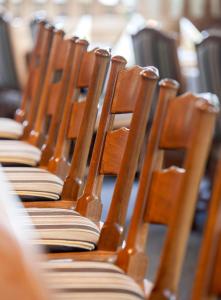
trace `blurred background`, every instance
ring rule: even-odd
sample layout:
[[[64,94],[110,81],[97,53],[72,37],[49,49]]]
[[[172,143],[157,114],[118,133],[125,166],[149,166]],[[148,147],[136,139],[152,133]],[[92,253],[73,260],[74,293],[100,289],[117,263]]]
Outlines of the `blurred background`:
[[[29,57],[36,37],[37,20],[45,19],[59,29],[64,29],[68,36],[74,35],[86,39],[90,42],[90,47],[102,47],[110,50],[113,55],[123,55],[127,60],[129,65],[138,64],[142,66],[153,65],[158,68],[161,78],[169,77],[180,81],[180,93],[190,91],[198,93],[207,92],[215,93],[221,100],[221,0],[69,0],[0,0],[0,117],[13,117],[14,112],[20,103],[22,91],[27,79]],[[221,115],[218,119],[213,144],[208,163],[206,173],[202,181],[200,191],[193,229],[190,238],[185,267],[183,272],[181,299],[186,300],[190,289],[201,236],[201,230],[204,223],[209,201],[211,186],[221,140]],[[148,247],[151,256],[149,269],[152,278],[158,256],[159,258],[160,240],[164,233],[163,229],[153,226],[151,230],[151,242]],[[107,204],[111,197],[111,193],[115,181],[110,177],[107,181],[102,197],[105,201],[104,206],[104,216],[107,211]],[[178,166],[180,158],[176,153],[168,154],[168,161],[173,160]],[[135,182],[132,198],[134,198],[137,186]],[[131,205],[129,212],[133,209]]]

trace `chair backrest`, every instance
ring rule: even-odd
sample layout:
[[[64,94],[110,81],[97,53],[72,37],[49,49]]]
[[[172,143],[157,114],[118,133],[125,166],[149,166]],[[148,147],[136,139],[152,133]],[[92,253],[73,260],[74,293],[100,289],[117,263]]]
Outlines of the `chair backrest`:
[[[64,32],[61,30],[56,30],[53,39],[49,59],[42,91],[40,99],[39,106],[36,112],[36,117],[33,129],[30,133],[26,139],[30,143],[37,146],[41,146],[45,140],[47,134],[50,127],[51,122],[54,116],[60,116],[60,112],[58,108],[60,101],[63,101],[63,94],[66,86],[67,74],[70,67],[66,67],[69,62],[70,64],[70,58],[73,53],[72,40],[68,40],[64,39]]]
[[[84,40],[77,40],[73,61],[73,66],[71,71],[69,84],[67,91],[62,119],[60,125],[57,139],[53,155],[49,160],[49,155],[43,152],[42,156],[41,165],[47,165],[49,171],[65,178],[62,198],[68,200],[72,199],[72,195],[75,183],[78,183],[77,189],[79,189],[84,178],[88,156],[94,131],[98,105],[100,98],[110,56],[107,51],[100,49],[95,49],[87,52],[88,43]],[[75,142],[73,150],[72,140]],[[83,98],[81,92],[84,88]]]
[[[93,151],[87,179],[83,195],[78,199],[76,209],[77,211],[95,221],[100,221],[102,202],[101,204],[100,194],[102,187],[103,175],[116,175],[117,177],[114,191],[109,212],[101,233],[101,239],[97,248],[103,247],[106,242],[115,251],[121,237],[123,227],[125,222],[128,203],[137,166],[137,164],[146,127],[152,100],[154,90],[158,76],[158,71],[153,67],[143,68],[136,66],[128,69],[124,67],[126,63],[124,59],[120,57],[113,57],[111,69],[99,125]],[[115,115],[125,113],[132,113],[132,118],[129,129],[124,127],[114,130],[112,129]],[[108,239],[102,239],[105,235],[109,237]]]
[[[40,97],[42,91],[43,83],[47,66],[50,49],[53,35],[53,27],[48,25],[43,21],[41,21],[38,26],[39,29],[37,39],[33,50],[31,56],[30,61],[29,72],[28,76],[27,83],[23,92],[22,100],[20,108],[16,110],[15,115],[15,120],[19,122],[24,122],[26,135],[28,135],[33,127],[33,126]]]
[[[130,225],[125,248],[119,253],[118,260],[118,265],[140,282],[144,279],[146,271],[147,261],[145,250],[149,222],[150,223],[162,224],[167,226],[167,232],[159,266],[150,299],[161,299],[166,295],[175,296],[179,281],[189,233],[191,227],[198,191],[199,185],[204,169],[214,130],[216,116],[218,111],[218,101],[216,95],[209,100],[190,93],[187,93],[180,96],[170,99],[162,121],[158,121],[158,112],[155,117],[147,149],[143,168],[141,172],[137,197]],[[183,162],[181,167],[171,166],[168,168],[163,168],[163,156],[165,150],[174,150],[174,148],[183,152]],[[157,131],[157,129],[160,123],[160,127]],[[159,104],[158,110],[161,109]]]
[[[221,77],[221,72],[219,67],[221,64],[221,36],[215,35],[208,35],[198,44],[196,46],[198,61],[199,68],[200,72],[201,86],[203,92],[209,91],[207,92],[215,93],[219,96],[221,96],[221,88],[219,84]]]
[[[200,43],[196,45],[198,64],[200,72],[200,76],[201,92],[207,92],[215,93],[221,100],[221,89],[220,85],[221,77],[221,72],[220,68],[221,64],[221,35],[214,35],[212,34],[205,37]],[[219,140],[221,136],[221,125],[220,118],[217,118],[217,124],[216,135]]]
[[[197,300],[204,299],[202,300],[217,299],[221,296],[221,286],[220,282],[221,274],[221,184],[220,180],[221,176],[221,161],[219,156],[219,159],[215,175],[209,210],[207,220],[205,227],[199,258],[198,264],[193,286],[192,296],[191,300]]]
[[[159,70],[160,78],[172,78],[180,82],[180,92],[185,90],[183,79],[181,73],[177,52],[177,42],[175,37],[171,34],[167,34],[155,28],[146,27],[132,35],[132,39],[136,63],[142,66],[155,65]]]

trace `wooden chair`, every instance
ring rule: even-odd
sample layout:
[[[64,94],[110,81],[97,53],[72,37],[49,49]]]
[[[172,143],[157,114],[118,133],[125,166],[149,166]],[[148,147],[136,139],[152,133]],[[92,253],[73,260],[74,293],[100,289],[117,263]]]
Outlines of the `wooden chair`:
[[[205,164],[214,129],[216,115],[218,111],[217,102],[213,103],[201,97],[188,93],[178,97],[168,98],[160,100],[168,100],[164,103],[160,102],[155,117],[147,148],[144,165],[141,174],[135,206],[124,246],[119,251],[114,265],[109,262],[89,261],[91,256],[87,255],[87,261],[67,260],[55,260],[46,264],[47,276],[46,280],[61,299],[76,295],[81,299],[99,299],[103,298],[114,299],[122,297],[122,299],[175,299],[189,232],[191,225],[199,185]],[[146,272],[147,260],[145,246],[149,223],[155,223],[164,224],[168,226],[164,249],[161,258],[156,279],[151,290],[149,285],[149,294],[145,294],[148,289],[142,290],[144,277]],[[112,210],[102,228],[99,242],[98,249],[107,251],[116,250],[119,245],[119,232],[122,232],[121,221],[125,214],[120,208],[120,204]],[[162,164],[164,149],[185,149],[183,166],[163,169]],[[121,203],[121,195],[117,204]],[[173,86],[172,93],[176,93]],[[61,258],[68,257],[62,254]]]
[[[77,201],[77,206],[75,210],[88,217],[95,222],[99,221],[100,217],[102,203],[100,197],[100,191],[104,174],[103,168],[108,166],[108,173],[111,169],[111,174],[118,175],[118,180],[115,187],[115,194],[113,194],[110,211],[105,224],[108,224],[110,215],[115,218],[119,217],[119,220],[115,220],[118,224],[112,226],[120,232],[114,232],[115,240],[111,239],[112,249],[102,249],[106,243],[105,239],[100,238],[97,245],[97,249],[88,253],[83,252],[79,253],[55,253],[48,255],[53,258],[69,258],[88,259],[105,260],[109,257],[113,258],[116,254],[116,250],[119,243],[119,237],[122,233],[123,225],[125,221],[125,214],[127,207],[130,194],[130,183],[125,183],[129,175],[131,176],[136,168],[131,161],[123,164],[123,159],[128,159],[133,156],[128,154],[128,146],[133,152],[134,150],[128,140],[123,157],[123,147],[125,147],[126,141],[124,141],[122,137],[127,131],[129,135],[128,129],[124,128],[113,130],[114,126],[114,118],[117,116],[111,112],[116,112],[111,107],[107,97],[103,107],[103,108],[97,136],[95,143],[86,184],[83,194]],[[158,115],[158,123],[164,115],[164,111],[167,106],[168,100],[175,97],[178,89],[178,85],[175,81],[166,79],[161,81],[160,85],[159,102],[158,106],[160,107]],[[124,92],[124,85],[128,84],[129,80],[124,80],[120,78],[118,84],[115,89]],[[121,93],[114,92],[114,97],[112,101],[112,106],[115,107],[113,104],[121,99]],[[121,211],[119,207],[118,214],[114,213],[119,199],[121,199]],[[113,145],[109,149],[110,136],[113,135],[114,139]],[[122,141],[119,147],[118,142],[115,135],[121,137]],[[110,82],[108,88],[112,87],[114,83]],[[127,177],[124,172],[128,172],[128,168],[130,171]],[[132,72],[133,68],[127,71],[128,73]],[[126,114],[130,109],[125,109]],[[130,99],[134,98],[131,93]],[[139,134],[135,136],[139,139]],[[32,209],[27,211],[32,213]],[[111,74],[114,79],[113,72],[112,72]],[[110,95],[107,89],[107,95]],[[119,169],[122,164],[122,170]],[[131,78],[129,74],[127,78]],[[124,209],[124,213],[120,212]],[[118,222],[122,222],[121,226]],[[125,71],[125,68],[120,72]],[[115,172],[112,172],[115,167]],[[126,189],[125,194],[123,189]],[[104,232],[104,237],[107,235]],[[120,90],[120,84],[122,87]],[[129,103],[133,103],[131,100]],[[126,166],[130,165],[130,168]]]
[[[49,52],[53,33],[52,27],[48,25],[43,21],[39,23],[39,29],[37,39],[34,48],[32,52],[28,80],[26,86],[24,90],[21,104],[20,108],[16,111],[14,120],[7,118],[0,118],[0,138],[7,139],[18,139],[22,137],[24,128],[23,123],[25,123],[26,134],[30,132],[33,126],[35,118],[37,107],[39,100],[43,84],[44,76],[47,65]]]
[[[192,296],[191,299],[194,300],[198,300],[202,299],[206,300],[213,299],[218,299],[221,295],[220,275],[221,267],[221,186],[220,182],[221,174],[221,161],[219,157],[219,161],[217,167],[210,203],[207,222],[205,226],[205,229],[200,252],[197,270],[193,286]]]
[[[220,65],[221,67],[221,35],[212,34],[208,34],[200,43],[196,45],[198,64],[200,72],[200,76],[201,90],[203,92],[210,92],[216,94],[220,100],[221,94],[221,90],[219,82],[220,82],[221,78]],[[217,120],[217,124],[215,138],[219,143],[221,136],[221,127],[220,116]]]
[[[48,133],[48,137],[42,148],[42,154],[40,164],[40,168],[10,168],[12,167],[5,168],[9,179],[18,195],[30,202],[34,201],[43,202],[44,205],[48,204],[41,200],[56,200],[60,199],[62,193],[63,183],[66,191],[66,197],[62,196],[62,200],[69,200],[67,205],[72,206],[73,202],[71,190],[67,192],[72,181],[78,183],[80,188],[80,180],[83,181],[85,174],[87,161],[95,123],[98,103],[100,98],[109,60],[109,53],[101,49],[95,49],[91,51],[87,51],[88,42],[79,39],[75,44],[76,48],[74,52],[72,71],[67,73],[69,83],[63,91],[66,93],[59,99],[55,114],[53,115]],[[80,91],[83,88],[87,88],[87,93],[86,98],[83,102]],[[36,133],[32,131],[30,139],[32,141],[38,137]],[[70,148],[72,139],[76,142],[74,148]],[[58,132],[58,137],[54,148],[54,142]],[[69,164],[69,153],[73,161]],[[59,201],[58,205],[61,206],[65,203]],[[39,132],[41,124],[39,121],[39,126],[37,132]],[[55,94],[51,94],[52,99],[54,99]],[[68,175],[64,184],[63,179]],[[36,205],[36,203],[29,203],[29,205]],[[64,84],[68,81],[64,79]],[[37,206],[42,205],[38,202]],[[70,63],[66,65],[70,67]]]
[[[31,132],[27,125],[24,131],[22,141],[0,141],[0,162],[13,165],[18,164],[33,166],[37,165],[40,161],[41,153],[40,148],[45,139],[47,132],[48,122],[49,124],[53,114],[52,105],[56,106],[57,98],[61,97],[61,95],[65,87],[63,83],[64,78],[66,78],[66,72],[63,71],[70,58],[69,52],[63,31],[55,31],[52,43],[50,55],[46,74],[37,112],[33,110],[33,116],[36,115],[33,128],[32,128]]]
[[[99,239],[100,230],[96,223],[100,221],[101,209],[100,190],[102,186],[102,179],[104,175],[111,174],[117,175],[117,180],[112,203],[118,200],[121,218],[119,228],[125,223],[125,215],[136,169],[138,159],[147,121],[153,93],[157,78],[157,72],[154,68],[150,67],[146,69],[136,66],[130,69],[125,69],[126,61],[122,58],[117,56],[112,58],[112,65],[98,130],[94,147],[86,185],[83,194],[77,202],[76,210],[73,209],[55,208],[56,204],[52,203],[49,208],[31,208],[27,211],[32,217],[42,239],[33,242],[47,245],[48,248],[58,252],[65,250],[71,251],[74,249],[83,250],[93,250]],[[121,128],[117,130],[112,130],[115,115],[119,113],[126,113],[128,112],[133,113],[130,129],[125,128]],[[64,184],[62,195],[69,202],[69,207],[76,205],[75,193],[70,187],[70,174],[65,183],[67,183],[67,189]],[[78,177],[74,177],[72,181],[74,189],[76,184]],[[120,239],[120,231],[116,238]],[[73,198],[68,198],[71,194]]]
[[[132,39],[136,63],[142,66],[155,65],[159,70],[160,78],[172,78],[176,80],[180,83],[180,87],[179,92],[181,93],[185,91],[185,87],[184,80],[182,76],[177,53],[177,41],[174,35],[165,33],[155,28],[150,27],[146,27],[132,35]]]

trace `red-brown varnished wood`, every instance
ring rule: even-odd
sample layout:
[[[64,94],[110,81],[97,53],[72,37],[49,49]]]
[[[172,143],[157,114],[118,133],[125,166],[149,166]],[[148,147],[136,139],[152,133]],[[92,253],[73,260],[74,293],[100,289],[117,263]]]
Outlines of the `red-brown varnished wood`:
[[[54,37],[52,43],[50,55],[47,69],[45,77],[44,84],[38,109],[34,126],[33,130],[31,131],[29,136],[27,140],[30,144],[37,146],[42,142],[42,139],[44,142],[44,128],[46,120],[47,113],[47,109],[49,102],[49,97],[50,89],[53,84],[52,80],[55,69],[56,62],[58,54],[60,50],[60,46],[62,43],[64,39],[64,32],[60,30],[59,30],[54,33]]]
[[[79,102],[77,102],[73,103],[71,116],[69,129],[68,130],[68,137],[73,138],[77,138],[79,134],[80,126],[83,118],[86,102],[85,98],[83,101]]]
[[[192,109],[192,118],[190,119],[187,112],[187,118],[190,124],[184,123],[184,127],[189,127],[189,138],[185,138],[187,133],[186,128],[181,132],[186,140],[186,156],[183,165],[186,171],[186,175],[183,180],[180,190],[180,193],[174,206],[173,214],[167,234],[165,243],[165,247],[161,257],[160,265],[158,270],[154,288],[150,299],[159,299],[160,295],[166,298],[165,291],[167,290],[169,295],[176,294],[180,276],[189,234],[193,218],[194,210],[197,198],[198,189],[201,177],[203,173],[213,133],[216,119],[214,114],[217,113],[217,108],[209,104],[208,102],[194,96],[192,96],[193,101],[195,101],[195,105]],[[191,106],[187,94],[187,98],[190,106]],[[170,121],[173,123],[174,119]]]
[[[68,165],[68,160],[67,155],[65,149],[67,144],[69,147],[68,135],[68,131],[71,130],[75,118],[78,119],[78,115],[76,111],[73,111],[73,106],[75,103],[78,104],[77,100],[79,96],[80,92],[77,86],[78,79],[80,70],[82,65],[82,61],[85,54],[89,43],[85,40],[77,40],[76,43],[73,61],[73,65],[71,70],[70,77],[69,85],[67,89],[67,94],[64,107],[62,120],[58,131],[58,135],[57,140],[54,151],[53,156],[49,159],[48,170],[53,173],[62,175],[61,171],[65,168],[63,167]],[[67,175],[66,171],[63,176]]]
[[[88,91],[87,96],[83,117],[79,130],[79,134],[75,144],[74,150],[71,162],[70,170],[65,180],[62,193],[62,199],[76,201],[79,195],[80,189],[84,180],[85,173],[87,161],[94,129],[96,119],[98,104],[102,90],[103,85],[106,74],[107,66],[109,62],[110,56],[106,50],[98,49],[94,51],[95,60],[94,63],[93,71],[89,81]],[[88,59],[86,62],[88,63]]]
[[[146,218],[149,222],[153,223],[169,225],[172,216],[171,212],[173,209],[175,200],[176,200],[179,194],[181,184],[183,179],[185,175],[185,170],[181,168],[175,167],[171,167],[161,171],[158,170],[153,172],[152,180],[151,183],[150,196],[149,196],[151,200],[146,210],[147,214]]]
[[[40,59],[42,46],[44,38],[45,28],[46,22],[42,20],[38,25],[38,34],[37,36],[35,45],[32,51],[29,68],[29,73],[27,83],[23,93],[23,95],[20,108],[17,109],[15,113],[15,120],[22,123],[25,119],[27,113],[28,107],[29,97],[30,93],[33,74],[36,67],[40,64],[38,63]]]
[[[31,57],[28,79],[26,86],[24,90],[22,98],[21,107],[16,111],[15,116],[15,120],[20,122],[24,122],[24,128],[23,139],[27,138],[34,125],[36,114],[37,109],[42,91],[45,74],[48,62],[48,59],[51,47],[51,43],[53,38],[53,27],[49,25],[45,25],[45,22],[40,22],[39,27],[39,32],[37,37],[36,44]]]
[[[139,153],[140,153],[142,140],[144,136],[154,89],[158,77],[156,69],[151,67],[144,69],[136,66],[130,69],[123,69],[125,63],[116,58],[114,67],[117,69],[118,74],[117,81],[114,78],[115,86],[114,94],[111,94],[112,85],[107,87],[107,97],[104,101],[104,113],[101,114],[101,124],[98,129],[97,138],[95,142],[95,148],[97,143],[101,147],[98,153],[94,152],[92,155],[92,165],[90,166],[87,184],[83,196],[78,200],[76,209],[82,214],[90,218],[95,221],[98,221],[101,213],[101,209],[100,190],[102,186],[102,174],[100,164],[108,148],[109,152],[108,142],[105,150],[105,141],[113,135],[111,141],[116,143],[115,138],[117,141],[119,136],[125,133],[125,129],[118,129],[117,134],[112,131],[113,119],[112,108],[113,100],[115,100],[115,105],[121,103],[122,91],[120,84],[125,88],[128,87],[125,93],[130,104],[134,101],[132,108],[133,114],[129,132],[128,129],[122,143],[117,145],[118,149],[118,154],[113,142],[113,157],[117,154],[117,161],[120,165],[110,209],[105,223],[102,229],[98,246],[98,250],[104,250],[115,251],[119,243],[125,221],[128,202],[136,170]],[[105,138],[98,137],[101,134],[105,134]],[[123,155],[120,146],[125,149]],[[129,85],[128,78],[132,78]],[[122,156],[121,163],[118,159]],[[119,70],[116,67],[119,62]],[[136,97],[133,92],[133,91],[136,91]],[[111,97],[111,104],[108,97]],[[116,167],[113,172],[117,171]],[[109,145],[111,145],[110,138]],[[129,92],[131,89],[132,93]]]
[[[162,160],[162,151],[158,151],[158,146],[166,115],[169,101],[175,97],[179,86],[176,81],[168,80],[162,80],[160,83],[160,89],[158,103],[151,130],[142,170],[141,169],[139,188],[137,194],[134,210],[130,224],[126,247],[119,252],[117,264],[129,274],[134,276],[137,281],[142,282],[146,272],[147,264],[147,257],[144,251],[146,240],[146,228],[143,228],[143,213],[144,215],[146,205],[144,200],[147,196],[148,191],[151,186],[151,174],[155,168],[160,169]],[[137,272],[135,266],[140,267],[140,271]],[[134,273],[131,272],[134,268]]]
[[[55,66],[56,70],[54,73],[54,85],[50,88],[49,96],[48,115],[52,115],[47,137],[47,138],[42,148],[42,154],[40,164],[41,167],[47,167],[49,161],[53,154],[57,136],[57,134],[63,114],[64,104],[66,97],[67,91],[70,81],[70,76],[75,48],[77,37],[72,38],[67,40],[64,40],[60,48],[59,55],[57,58],[56,64]],[[57,74],[58,78],[55,78]]]
[[[215,175],[209,209],[207,220],[204,231],[197,269],[194,281],[192,295],[191,300],[206,300],[217,299],[217,297],[221,295],[220,275],[221,265],[221,185],[220,181],[221,175],[221,164],[220,155]]]
[[[123,157],[127,141],[129,132],[129,129],[128,129],[124,127],[119,129],[108,132],[106,136],[106,139],[104,147],[104,153],[102,158],[100,170],[100,174],[109,174],[116,175],[119,173],[122,159]]]

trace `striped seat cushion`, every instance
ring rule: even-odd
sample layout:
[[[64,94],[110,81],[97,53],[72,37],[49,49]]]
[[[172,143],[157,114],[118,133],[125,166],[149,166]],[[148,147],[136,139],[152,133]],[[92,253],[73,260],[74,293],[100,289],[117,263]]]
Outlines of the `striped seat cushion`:
[[[56,251],[72,251],[76,249],[93,250],[95,247],[99,238],[100,231],[96,224],[95,224],[87,218],[83,217],[73,210],[69,209],[51,208],[27,208],[27,211],[30,216],[33,223],[36,228],[37,233],[39,238],[34,239],[32,243],[40,245],[45,245],[49,250]]]
[[[144,295],[142,290],[138,284],[133,279],[126,275],[124,273],[120,268],[112,264],[104,262],[90,262],[88,261],[84,262],[57,260],[59,261],[50,261],[43,264],[45,280],[49,288],[52,292],[54,294],[53,299],[64,300],[70,299],[81,300],[95,300],[137,300],[144,299]]]
[[[13,139],[17,139],[22,136],[23,132],[23,125],[20,123],[15,121],[15,120],[7,118],[0,118],[0,138]]]
[[[46,170],[40,168],[20,167],[4,167],[4,171],[8,179],[11,183],[14,191],[14,193],[18,194],[22,199],[27,200],[31,199],[40,200],[44,200],[46,199],[51,200],[58,200],[61,194],[63,186],[63,180],[57,176],[51,173]]]
[[[39,161],[40,161],[41,153],[40,149],[36,147],[25,142],[20,141],[6,140],[0,140],[0,163],[15,164],[23,164],[32,166],[36,166]]]

